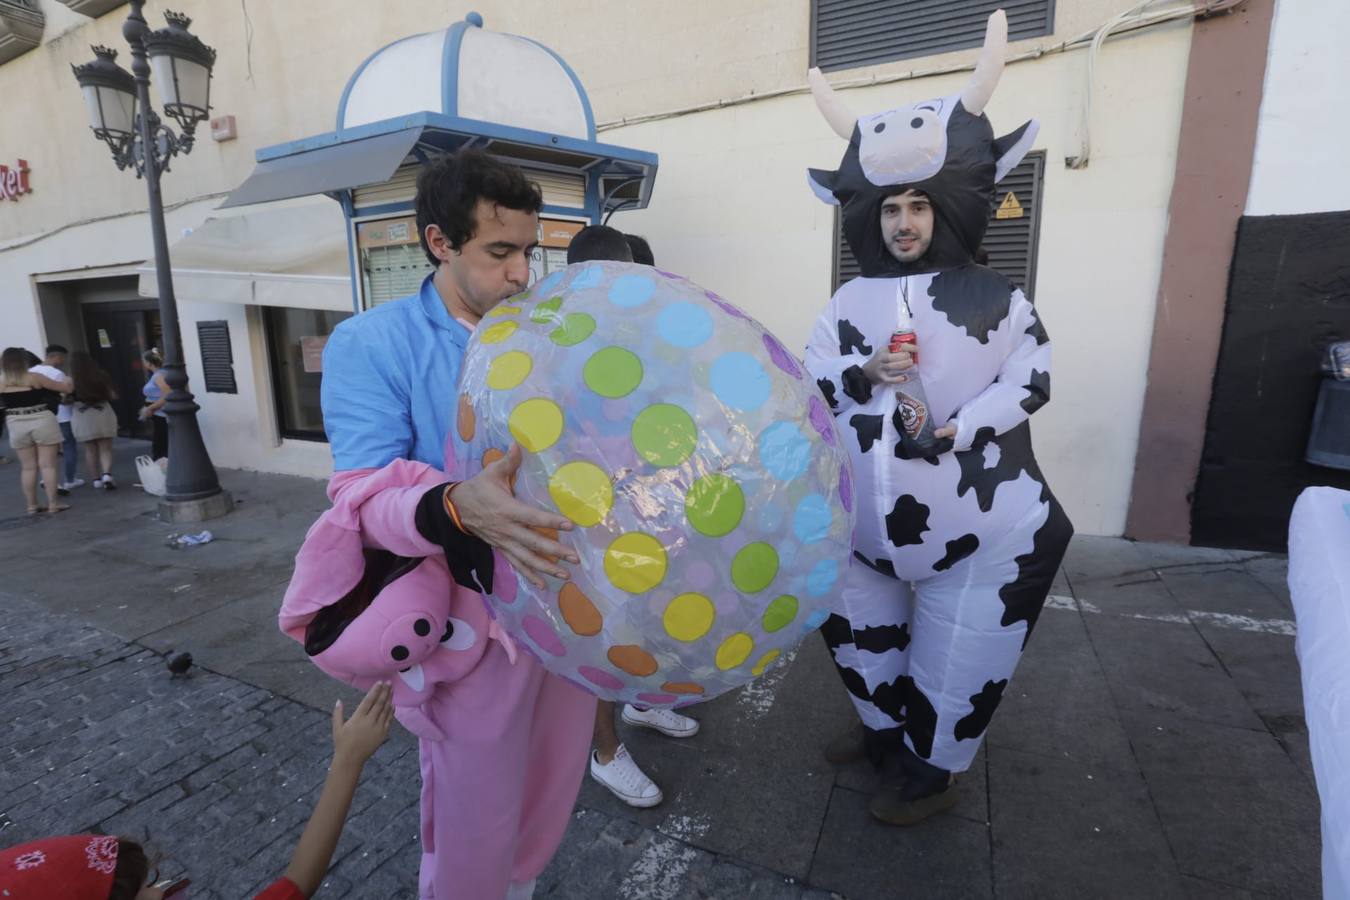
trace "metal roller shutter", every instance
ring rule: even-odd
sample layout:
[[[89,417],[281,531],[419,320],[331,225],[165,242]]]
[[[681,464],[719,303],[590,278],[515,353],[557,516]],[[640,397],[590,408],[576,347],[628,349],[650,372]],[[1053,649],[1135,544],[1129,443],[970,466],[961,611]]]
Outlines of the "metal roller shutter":
[[[1054,0],[812,0],[811,49],[812,64],[828,71],[936,54],[981,45],[988,16],[1000,7],[1007,12],[1010,41],[1050,34],[1053,30]]]

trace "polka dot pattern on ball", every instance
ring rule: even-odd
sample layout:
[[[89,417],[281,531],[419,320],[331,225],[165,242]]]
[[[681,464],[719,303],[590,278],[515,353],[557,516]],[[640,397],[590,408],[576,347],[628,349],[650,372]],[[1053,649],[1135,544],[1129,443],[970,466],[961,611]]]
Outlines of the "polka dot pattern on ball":
[[[793,532],[798,541],[804,544],[809,544],[823,539],[828,535],[832,522],[832,513],[830,505],[823,495],[812,494],[803,498],[798,505],[793,516]]]
[[[781,421],[772,424],[762,431],[758,440],[758,453],[761,464],[775,477],[783,481],[791,481],[802,476],[806,471],[811,461],[811,442],[794,422]]]
[[[649,276],[637,274],[625,274],[615,279],[610,288],[608,296],[611,302],[615,305],[622,308],[635,308],[646,304],[651,299],[656,287],[655,282]]]
[[[631,438],[634,447],[642,458],[653,465],[660,467],[671,467],[683,464],[693,452],[697,443],[697,428],[690,414],[678,406],[670,404],[653,404],[640,412],[634,419],[631,431]]]
[[[664,308],[656,319],[657,334],[667,343],[680,349],[691,349],[704,343],[712,336],[714,328],[712,318],[702,307],[687,302],[672,304]]]
[[[772,633],[780,630],[790,624],[796,617],[798,610],[798,599],[791,595],[783,595],[774,599],[766,608],[762,617],[762,626],[766,632]]]
[[[549,336],[552,341],[560,346],[569,347],[580,343],[588,338],[595,331],[596,323],[593,317],[584,313],[569,313],[564,315],[560,326],[552,331]]]
[[[514,408],[508,420],[508,427],[513,437],[527,452],[538,453],[554,445],[562,433],[564,422],[562,410],[555,402],[542,398],[532,398],[524,401]]]
[[[516,322],[508,320],[499,322],[480,330],[479,337],[480,341],[485,344],[495,344],[503,342],[514,334],[520,326]]]
[[[610,477],[600,468],[591,462],[575,461],[563,465],[550,477],[548,488],[550,496],[561,513],[576,524],[585,527],[591,527],[602,521],[609,512],[613,503],[613,492]]]
[[[706,595],[695,593],[684,593],[671,600],[664,611],[663,622],[666,632],[675,639],[684,642],[697,641],[710,631],[714,623],[716,613],[712,602]]]
[[[630,350],[612,345],[595,352],[587,361],[583,369],[583,379],[589,389],[604,398],[615,399],[627,396],[637,389],[643,378],[643,367],[640,358]]]
[[[743,632],[738,632],[725,639],[718,648],[715,658],[715,664],[719,669],[728,670],[736,667],[744,663],[754,649],[754,642],[750,635]]]
[[[489,388],[496,390],[510,390],[520,385],[530,373],[532,369],[532,361],[529,355],[521,351],[509,351],[494,359],[489,366],[486,380]]]
[[[661,543],[647,533],[631,532],[617,536],[606,549],[603,563],[605,573],[613,585],[623,591],[633,594],[642,594],[658,586],[665,577],[667,569],[667,555]]]
[[[710,374],[711,387],[719,400],[728,406],[743,412],[755,412],[769,399],[771,391],[771,380],[760,362],[753,356],[747,353],[732,351],[724,354],[713,363]]]
[[[692,527],[700,533],[710,537],[720,537],[729,533],[740,523],[745,511],[745,500],[743,491],[732,477],[718,473],[706,476],[697,480],[686,495],[685,506],[686,517]]]
[[[751,594],[759,592],[769,586],[777,574],[779,563],[778,555],[772,546],[765,542],[754,542],[741,549],[733,559],[731,572],[733,584],[743,593]]]

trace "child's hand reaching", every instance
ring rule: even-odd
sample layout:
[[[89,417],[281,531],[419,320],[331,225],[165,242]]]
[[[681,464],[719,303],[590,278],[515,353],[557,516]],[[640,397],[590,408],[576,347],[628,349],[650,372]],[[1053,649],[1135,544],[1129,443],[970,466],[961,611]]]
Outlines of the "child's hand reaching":
[[[394,717],[394,708],[391,697],[392,690],[389,682],[377,682],[360,703],[351,717],[344,722],[343,703],[339,700],[335,705],[332,715],[332,728],[334,747],[334,763],[342,762],[355,765],[359,769],[385,740]]]

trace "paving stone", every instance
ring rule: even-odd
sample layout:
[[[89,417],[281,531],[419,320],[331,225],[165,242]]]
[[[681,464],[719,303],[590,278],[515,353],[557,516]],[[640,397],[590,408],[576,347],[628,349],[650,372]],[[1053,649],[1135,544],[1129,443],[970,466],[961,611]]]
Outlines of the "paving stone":
[[[1264,727],[1200,635],[1191,626],[1090,614],[1084,620],[1118,708],[1172,713],[1181,718],[1258,729]]]
[[[1292,608],[1287,600],[1273,591],[1238,565],[1204,570],[1171,570],[1161,572],[1161,578],[1180,606],[1188,610],[1196,610],[1231,617],[1249,617],[1257,619],[1289,620],[1293,618]]]
[[[1092,897],[1184,898],[1185,892],[1144,781],[1137,772],[1114,772],[1107,775],[1081,764],[990,747],[990,791],[995,891],[1001,897],[1075,898]]]
[[[1251,890],[1303,897],[1316,893],[1320,869],[1320,849],[1305,837],[1320,817],[1316,795],[1280,743],[1269,733],[1194,722],[1158,725],[1150,717],[1127,717],[1127,727],[1169,841],[1182,872]]]
[[[907,896],[966,898],[992,897],[988,825],[949,815],[937,816],[913,827],[899,828],[878,823],[868,812],[866,796],[840,788],[834,792],[809,879],[811,883],[855,899]]]

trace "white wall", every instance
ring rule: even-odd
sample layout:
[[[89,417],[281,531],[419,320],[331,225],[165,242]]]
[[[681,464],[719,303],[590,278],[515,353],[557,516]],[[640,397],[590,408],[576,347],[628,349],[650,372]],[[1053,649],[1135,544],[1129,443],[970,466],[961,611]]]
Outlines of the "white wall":
[[[1047,150],[1035,299],[1054,343],[1053,401],[1033,419],[1039,460],[1080,533],[1118,535],[1123,531],[1134,464],[1189,50],[1190,25],[1184,22],[1106,45],[1099,61],[1092,131],[1093,156],[1086,170],[1068,170],[1062,160],[1078,152],[1080,107],[1086,59],[1081,51],[1008,67],[988,112],[999,134],[1034,116],[1042,123],[1035,149]],[[604,140],[660,150],[661,167],[649,210],[614,215],[611,225],[648,236],[660,266],[681,273],[744,307],[793,348],[803,348],[811,325],[830,293],[834,209],[817,201],[804,183],[806,167],[834,168],[843,152],[842,145],[804,94],[610,130]],[[958,91],[965,77],[956,75],[841,92],[853,109],[863,114]]]
[[[1350,210],[1350,49],[1350,3],[1345,0],[1278,0],[1274,15],[1246,215],[1271,215]]]

